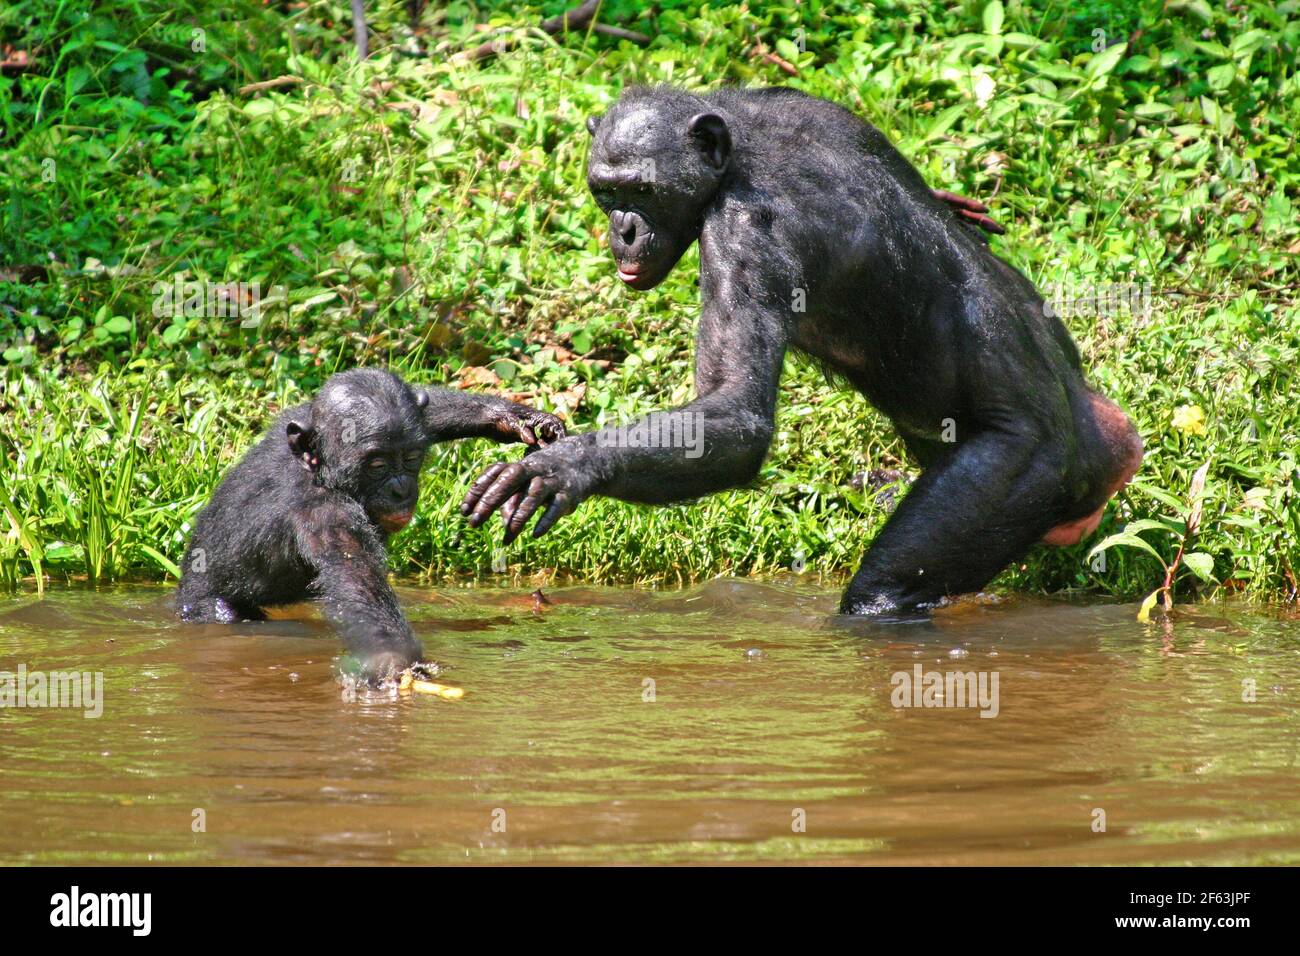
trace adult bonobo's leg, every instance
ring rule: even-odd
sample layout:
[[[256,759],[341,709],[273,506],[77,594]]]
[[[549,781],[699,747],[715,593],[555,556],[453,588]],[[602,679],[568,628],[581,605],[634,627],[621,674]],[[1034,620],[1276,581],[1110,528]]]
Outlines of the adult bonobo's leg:
[[[841,613],[876,614],[931,605],[948,596],[979,589],[1044,535],[1060,515],[1060,487],[1066,452],[1057,442],[1048,444],[1024,436],[990,431],[969,439],[923,473],[877,535],[841,602]]]
[[[1118,406],[1079,383],[1066,383],[1062,400],[1045,403],[1048,415],[1021,418],[1009,429],[983,431],[944,454],[932,454],[925,470],[873,542],[840,605],[843,613],[871,614],[930,606],[945,597],[981,588],[1036,543],[1071,546],[1096,529],[1108,501],[1134,474],[1142,458],[1142,443],[1135,429]],[[927,453],[937,452],[941,445],[921,443]]]
[[[1071,506],[1063,521],[1051,528],[1042,538],[1044,544],[1061,547],[1074,545],[1096,530],[1104,514],[1106,503],[1125,486],[1137,471],[1143,456],[1143,443],[1133,424],[1118,406],[1097,392],[1084,388],[1074,394],[1074,417],[1079,444],[1085,451],[1084,468],[1088,471],[1084,483],[1088,492]]]

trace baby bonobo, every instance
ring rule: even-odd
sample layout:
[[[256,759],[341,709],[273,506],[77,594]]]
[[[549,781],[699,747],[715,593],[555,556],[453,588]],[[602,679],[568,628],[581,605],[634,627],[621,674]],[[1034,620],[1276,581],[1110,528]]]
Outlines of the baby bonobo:
[[[287,410],[223,480],[198,518],[184,561],[177,608],[183,621],[224,623],[264,618],[263,608],[317,598],[365,678],[379,684],[420,660],[422,652],[387,581],[386,539],[409,523],[418,497],[418,477],[430,443],[476,436],[543,446],[565,435],[556,417],[503,399],[442,389],[412,387],[388,371],[361,368],[332,376],[310,403]]]

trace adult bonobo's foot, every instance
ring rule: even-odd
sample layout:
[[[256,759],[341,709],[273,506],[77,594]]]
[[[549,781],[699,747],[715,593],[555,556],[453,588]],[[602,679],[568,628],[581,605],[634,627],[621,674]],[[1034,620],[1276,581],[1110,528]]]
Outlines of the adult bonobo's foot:
[[[266,619],[264,614],[259,609],[241,608],[221,597],[213,596],[206,596],[199,598],[182,598],[177,609],[180,620],[191,623],[215,623],[228,624],[243,621],[258,621]]]
[[[959,216],[972,223],[984,231],[993,234],[1000,235],[1005,233],[1006,229],[987,215],[989,208],[979,201],[944,190],[932,190],[934,196],[947,205]]]

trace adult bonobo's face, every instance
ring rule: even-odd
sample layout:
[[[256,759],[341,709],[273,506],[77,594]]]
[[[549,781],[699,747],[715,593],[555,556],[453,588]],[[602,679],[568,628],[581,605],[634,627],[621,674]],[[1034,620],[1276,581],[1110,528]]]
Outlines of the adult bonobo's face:
[[[704,211],[712,200],[731,161],[731,137],[723,117],[705,110],[697,98],[677,91],[635,90],[628,92],[606,115],[587,120],[593,139],[588,159],[588,186],[601,209],[609,215],[609,244],[618,267],[619,277],[634,289],[647,290],[662,282],[700,232]]]
[[[333,376],[312,401],[309,420],[294,419],[285,425],[290,449],[316,477],[317,484],[351,497],[363,506],[372,523],[387,534],[401,530],[411,519],[418,496],[418,478],[429,443],[422,410],[429,400],[425,391],[411,387],[387,371],[359,368]]]

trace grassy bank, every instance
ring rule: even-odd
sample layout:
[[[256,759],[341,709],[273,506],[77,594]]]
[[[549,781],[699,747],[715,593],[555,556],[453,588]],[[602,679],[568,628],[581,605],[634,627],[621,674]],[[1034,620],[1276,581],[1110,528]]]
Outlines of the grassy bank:
[[[1160,583],[1185,534],[1195,471],[1209,462],[1199,526],[1173,576],[1183,593],[1228,589],[1259,599],[1287,597],[1300,561],[1297,252],[1300,3],[970,3],[943,10],[922,2],[723,5],[606,3],[599,19],[646,34],[648,46],[594,33],[549,36],[528,27],[565,5],[451,4],[408,26],[402,3],[369,3],[373,58],[356,63],[345,3],[123,3],[86,17],[57,0],[23,0],[0,11],[0,149],[0,347],[0,577],[173,575],[191,519],[226,468],[275,414],[341,367],[390,363],[415,380],[494,389],[564,413],[579,431],[689,398],[695,252],[659,290],[638,296],[621,289],[601,245],[601,218],[583,190],[584,122],[631,82],[788,83],[854,108],[894,139],[934,185],[987,199],[1009,231],[994,248],[1060,299],[1062,311],[1098,386],[1129,410],[1149,449],[1138,482],[1111,508],[1101,535],[1130,530],[1100,561],[1089,547],[1037,551],[998,580],[999,587],[1141,595]],[[417,521],[393,543],[394,568],[429,576],[557,569],[592,579],[680,579],[796,568],[833,575],[851,571],[888,511],[877,489],[852,487],[864,469],[906,467],[901,442],[863,401],[791,358],[772,452],[756,487],[657,511],[592,500],[543,539],[498,550],[498,531],[468,531],[454,510],[468,478],[502,452],[481,442],[445,447],[433,456]],[[224,317],[156,309],[160,287],[180,282],[243,283],[264,301],[256,316]],[[499,54],[469,63],[453,54],[499,38]],[[1106,301],[1133,282],[1146,291],[1135,303]]]

